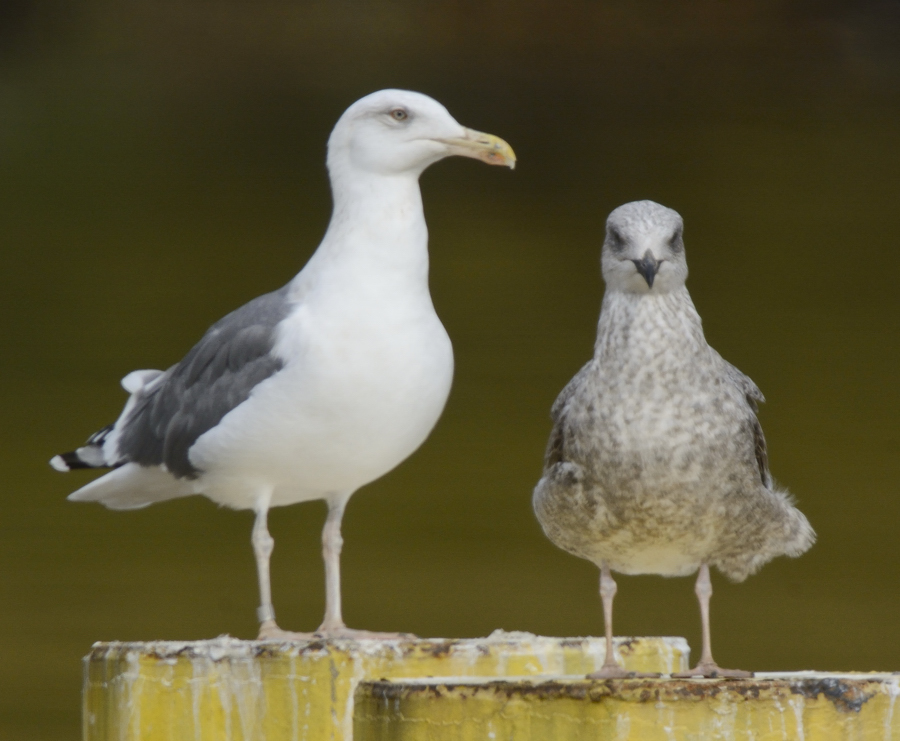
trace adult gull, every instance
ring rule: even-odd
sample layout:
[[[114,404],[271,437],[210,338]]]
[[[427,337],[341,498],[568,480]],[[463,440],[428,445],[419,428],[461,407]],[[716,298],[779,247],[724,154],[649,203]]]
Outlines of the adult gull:
[[[608,218],[601,262],[605,288],[593,357],[563,390],[552,407],[553,428],[545,456],[543,475],[533,493],[534,510],[546,534],[556,545],[599,566],[607,645],[606,662],[594,676],[604,678],[630,675],[614,659],[612,644],[612,602],[617,588],[610,572],[683,576],[699,571],[695,590],[701,609],[703,645],[699,663],[686,676],[751,676],[746,671],[722,669],[713,661],[709,628],[710,565],[739,582],[777,555],[798,556],[812,546],[815,536],[805,516],[795,508],[789,495],[774,484],[768,466],[766,442],[755,412],[764,398],[754,382],[707,345],[699,316],[687,291],[682,219],[677,212],[650,201],[639,201],[616,208]]]
[[[252,542],[258,568],[260,638],[304,638],[310,635],[285,631],[276,626],[268,566],[274,543],[266,525],[269,508],[323,498],[329,507],[322,539],[326,578],[326,612],[318,636],[367,638],[378,634],[348,629],[342,619],[340,584],[341,521],[348,499],[357,489],[393,469],[423,443],[442,413],[451,385],[454,364],[451,343],[433,307],[428,285],[427,231],[418,180],[427,166],[454,154],[514,168],[515,154],[504,140],[461,126],[442,105],[421,93],[386,89],[358,100],[340,117],[328,141],[327,163],[333,197],[333,214],[321,244],[300,273],[283,288],[255,299],[216,322],[181,361],[167,370],[134,371],[121,382],[130,395],[118,421],[94,434],[82,448],[52,458],[51,465],[62,472],[81,467],[114,469],[68,496],[72,501],[97,501],[113,509],[134,509],[170,499],[201,493],[222,506],[256,511]]]

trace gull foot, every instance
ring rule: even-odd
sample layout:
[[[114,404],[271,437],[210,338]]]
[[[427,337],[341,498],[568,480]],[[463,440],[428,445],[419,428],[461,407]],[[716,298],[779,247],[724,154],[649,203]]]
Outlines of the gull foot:
[[[754,673],[742,670],[726,669],[722,668],[713,662],[702,662],[687,672],[672,673],[672,678],[693,678],[697,677],[712,678],[752,678]]]
[[[658,673],[645,673],[628,670],[616,664],[604,664],[599,670],[587,675],[586,679],[616,679],[621,678],[625,679],[640,678],[658,678],[662,675]]]
[[[316,637],[332,639],[371,640],[414,640],[418,637],[410,633],[386,632],[378,632],[348,628],[344,626],[333,628],[320,627],[315,633]]]
[[[315,639],[317,637],[314,633],[309,633],[286,631],[279,628],[274,620],[267,620],[260,624],[259,634],[257,640],[307,641]]]

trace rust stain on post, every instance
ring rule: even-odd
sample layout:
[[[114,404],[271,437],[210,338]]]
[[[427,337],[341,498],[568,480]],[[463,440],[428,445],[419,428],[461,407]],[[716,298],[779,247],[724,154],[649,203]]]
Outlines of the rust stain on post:
[[[501,680],[460,678],[392,680],[361,683],[356,694],[355,741],[427,741],[447,741],[459,739],[513,738],[517,741],[597,741],[608,738],[618,741],[752,741],[820,741],[843,740],[900,741],[900,708],[895,707],[900,691],[900,674],[831,674],[808,672],[792,674],[763,674],[751,679],[632,679],[590,680],[571,678]]]
[[[561,639],[498,631],[486,638],[433,640],[265,642],[236,640],[226,637],[211,641],[96,644],[85,660],[84,711],[84,741],[170,741],[175,738],[196,741],[281,741],[338,741],[351,738],[353,725],[353,693],[359,681],[402,676],[488,676],[493,677],[589,673],[602,666],[604,651],[602,638]],[[617,651],[629,669],[646,672],[684,671],[688,666],[688,647],[683,638],[642,638],[617,641]]]

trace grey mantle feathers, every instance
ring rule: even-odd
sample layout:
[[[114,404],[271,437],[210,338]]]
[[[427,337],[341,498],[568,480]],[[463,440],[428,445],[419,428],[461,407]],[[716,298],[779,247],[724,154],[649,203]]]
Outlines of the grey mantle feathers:
[[[163,465],[177,477],[195,478],[198,472],[187,454],[198,437],[218,424],[227,413],[248,399],[255,386],[281,369],[285,362],[273,353],[276,326],[290,313],[289,285],[280,290],[260,296],[216,322],[180,363],[167,370],[159,379],[153,378],[141,390],[129,415],[120,422],[122,429],[117,448],[123,460],[135,461],[143,466]]]
[[[189,459],[189,451],[198,437],[218,424],[225,415],[247,399],[255,386],[281,369],[284,362],[273,353],[276,326],[290,313],[289,286],[258,297],[216,322],[181,361],[164,372],[155,370],[135,371],[122,380],[132,397],[116,424],[108,426],[91,437],[85,447],[53,459],[56,468],[114,467],[133,462],[145,467],[162,465],[177,478],[196,478],[198,471]],[[114,446],[106,445],[115,434]]]
[[[327,162],[334,206],[328,228],[312,258],[285,288],[257,298],[215,324],[181,362],[166,371],[138,370],[122,380],[130,396],[117,422],[92,436],[85,446],[50,461],[56,469],[111,467],[111,471],[73,492],[71,501],[97,501],[116,509],[136,508],[177,497],[201,494],[218,504],[256,513],[252,537],[260,594],[260,638],[305,639],[311,635],[282,630],[275,621],[269,562],[275,545],[266,525],[270,508],[324,498],[330,511],[322,534],[326,577],[326,613],[317,633],[328,637],[371,638],[378,634],[346,628],[342,618],[340,581],[341,523],[346,504],[357,489],[387,473],[414,452],[427,437],[444,408],[453,376],[452,344],[434,309],[428,288],[428,236],[418,181],[424,169],[446,157],[458,155],[513,168],[516,156],[504,140],[460,125],[438,101],[411,91],[383,90],[362,98],[345,111],[329,136]]]

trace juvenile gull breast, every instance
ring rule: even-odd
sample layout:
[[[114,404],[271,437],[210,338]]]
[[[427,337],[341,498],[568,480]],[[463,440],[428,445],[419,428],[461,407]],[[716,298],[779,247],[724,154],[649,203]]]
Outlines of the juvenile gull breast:
[[[606,285],[593,357],[562,391],[551,410],[554,425],[547,448],[543,475],[534,492],[534,510],[547,536],[560,547],[601,567],[601,585],[610,647],[613,583],[610,572],[683,576],[699,570],[697,590],[704,626],[704,653],[694,674],[719,675],[729,673],[713,663],[708,634],[709,565],[740,582],[777,555],[799,556],[814,543],[814,532],[789,495],[774,485],[768,469],[766,443],[755,411],[764,398],[754,382],[707,345],[699,317],[687,291],[682,219],[676,212],[649,200],[622,205],[609,216],[601,264]],[[602,676],[619,676],[610,648]]]
[[[122,380],[130,396],[118,421],[92,436],[85,446],[50,461],[57,470],[106,467],[115,469],[69,495],[73,501],[98,501],[115,509],[133,509],[176,497],[200,493],[223,505],[257,512],[252,538],[260,584],[260,638],[308,637],[278,629],[271,598],[269,562],[274,544],[266,526],[269,507],[323,498],[330,509],[322,535],[326,580],[326,613],[318,635],[366,638],[376,634],[347,629],[342,620],[339,563],[341,544],[340,525],[346,503],[355,490],[394,468],[424,442],[443,410],[453,378],[452,344],[433,308],[428,288],[427,232],[417,179],[428,166],[452,154],[513,167],[516,156],[503,140],[460,126],[442,105],[419,93],[386,89],[357,101],[339,119],[328,141],[328,167],[334,203],[331,221],[321,244],[302,271],[287,286],[249,302],[213,325],[181,362],[164,371],[135,371]]]

